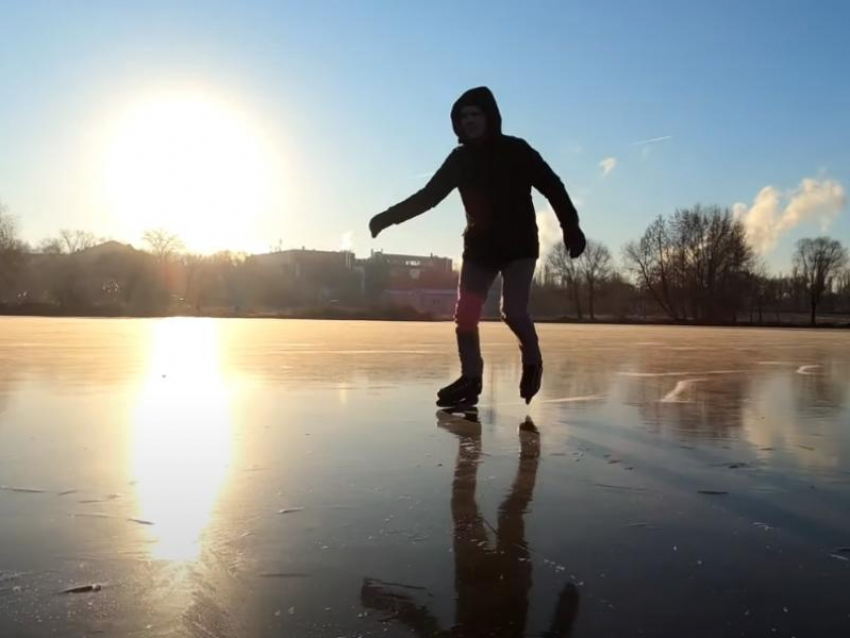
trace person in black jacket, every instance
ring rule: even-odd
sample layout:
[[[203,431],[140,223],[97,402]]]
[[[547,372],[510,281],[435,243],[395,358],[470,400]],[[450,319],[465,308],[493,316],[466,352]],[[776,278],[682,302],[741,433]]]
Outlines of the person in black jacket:
[[[527,307],[536,261],[539,256],[538,230],[531,195],[532,186],[548,199],[560,223],[565,243],[572,258],[580,257],[585,247],[585,238],[579,226],[578,214],[562,182],[538,153],[525,140],[503,134],[501,116],[494,96],[486,86],[467,90],[451,108],[451,122],[459,143],[425,186],[410,197],[373,217],[368,224],[373,238],[389,226],[401,223],[425,212],[440,203],[455,187],[459,189],[467,220],[455,318],[458,349],[461,363],[461,377],[438,391],[437,406],[446,407],[475,405],[481,392],[483,365],[480,350],[478,325],[488,292],[498,273],[502,275],[502,317],[520,341],[523,369],[519,395],[528,403],[539,389],[542,377],[542,360],[536,332]]]

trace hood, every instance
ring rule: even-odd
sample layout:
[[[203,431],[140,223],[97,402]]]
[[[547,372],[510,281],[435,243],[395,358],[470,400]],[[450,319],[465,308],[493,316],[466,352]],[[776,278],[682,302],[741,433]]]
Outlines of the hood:
[[[460,110],[466,106],[477,106],[487,115],[487,137],[491,138],[501,135],[502,118],[496,100],[489,88],[482,86],[468,90],[461,95],[451,108],[451,119],[454,132],[457,136],[460,143],[466,143],[460,123]]]

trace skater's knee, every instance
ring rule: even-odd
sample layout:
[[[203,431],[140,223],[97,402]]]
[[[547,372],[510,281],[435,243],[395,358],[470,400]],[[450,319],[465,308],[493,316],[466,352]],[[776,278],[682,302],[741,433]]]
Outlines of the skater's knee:
[[[526,309],[503,308],[501,314],[502,320],[510,327],[517,327],[526,325],[532,322],[529,314]]]
[[[465,332],[470,332],[476,330],[478,326],[482,313],[483,299],[465,296],[460,299],[457,305],[454,318],[458,331]]]
[[[460,333],[470,333],[478,331],[479,317],[456,315],[455,319],[456,327],[456,331]]]

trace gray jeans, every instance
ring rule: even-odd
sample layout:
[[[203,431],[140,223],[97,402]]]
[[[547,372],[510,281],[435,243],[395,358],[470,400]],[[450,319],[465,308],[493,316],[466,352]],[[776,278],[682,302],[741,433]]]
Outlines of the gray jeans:
[[[478,330],[478,326],[489,289],[500,272],[502,276],[501,316],[519,340],[523,364],[540,364],[542,360],[535,328],[528,311],[529,296],[537,259],[530,258],[510,261],[501,268],[486,265],[465,259],[461,270],[455,316],[457,342],[463,376],[482,376],[483,367]]]

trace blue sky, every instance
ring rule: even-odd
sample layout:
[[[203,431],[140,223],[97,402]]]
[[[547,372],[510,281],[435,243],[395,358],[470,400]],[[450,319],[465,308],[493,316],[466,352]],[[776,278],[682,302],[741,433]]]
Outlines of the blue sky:
[[[274,245],[336,249],[349,240],[360,256],[372,249],[459,256],[463,211],[456,192],[434,210],[371,241],[365,228],[369,217],[418,189],[455,145],[447,112],[464,89],[483,84],[492,88],[501,106],[505,132],[527,139],[560,175],[577,203],[585,231],[618,254],[624,241],[639,237],[653,217],[698,203],[736,207],[747,220],[772,270],[787,269],[795,239],[826,232],[850,244],[846,191],[850,184],[850,85],[846,77],[850,2],[823,0],[551,2],[187,2],[35,2],[0,2],[0,199],[17,218],[22,237],[34,243],[65,228],[77,228],[140,245],[140,229],[173,224],[189,245],[257,250]],[[162,171],[142,186],[137,181],[115,200],[105,196],[104,158],[132,105],[188,92],[236,114],[265,150],[238,162],[243,170],[270,170],[272,185],[232,179],[219,198],[223,180],[197,175],[191,183],[227,206],[201,205],[189,212],[158,213],[150,198]],[[193,157],[191,148],[178,160],[199,166],[224,143],[200,130],[209,138]],[[133,144],[124,148],[123,171],[137,170]],[[244,210],[233,198],[246,191]]]

